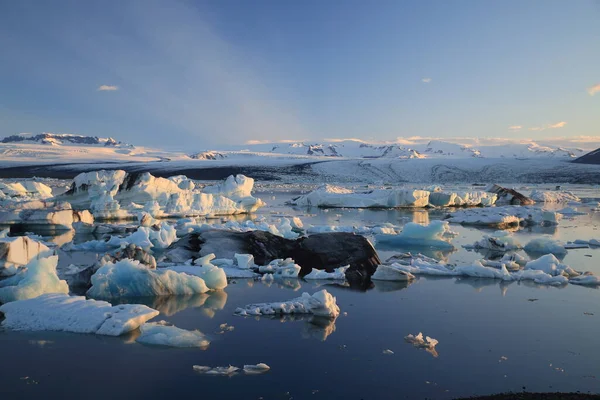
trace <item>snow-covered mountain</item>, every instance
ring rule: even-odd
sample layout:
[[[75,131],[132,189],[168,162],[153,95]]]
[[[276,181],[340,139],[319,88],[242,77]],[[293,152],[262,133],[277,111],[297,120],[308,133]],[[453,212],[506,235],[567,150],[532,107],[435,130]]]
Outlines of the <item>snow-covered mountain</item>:
[[[76,145],[97,146],[116,147],[133,148],[135,146],[118,141],[112,138],[102,138],[95,136],[87,136],[71,134],[42,133],[37,135],[26,133],[22,133],[3,138],[0,142],[5,143],[36,144],[50,145],[54,146],[67,145]]]
[[[586,149],[556,144],[543,144],[528,140],[483,140],[471,139],[469,144],[465,139],[432,139],[418,138],[411,140],[404,140],[400,143],[370,143],[358,140],[327,141],[321,142],[265,143],[248,145],[243,148],[249,151],[308,156],[342,157],[351,158],[396,158],[400,159],[441,158],[511,158],[515,159],[546,158],[574,159],[586,153]]]

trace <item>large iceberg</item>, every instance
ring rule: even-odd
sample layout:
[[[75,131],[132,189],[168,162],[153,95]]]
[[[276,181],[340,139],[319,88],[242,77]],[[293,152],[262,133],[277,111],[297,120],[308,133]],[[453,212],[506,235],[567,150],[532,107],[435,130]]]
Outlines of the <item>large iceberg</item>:
[[[207,292],[209,290],[203,279],[198,277],[165,269],[152,270],[136,261],[126,259],[115,263],[109,262],[102,266],[91,278],[92,287],[88,290],[87,295],[94,298],[142,297],[173,295],[188,295]]]
[[[304,292],[301,297],[282,302],[264,303],[251,304],[241,308],[237,308],[234,312],[238,315],[246,316],[253,315],[268,315],[291,314],[311,314],[322,317],[335,318],[339,315],[340,310],[336,302],[336,298],[324,289],[312,295]]]
[[[474,208],[459,210],[448,215],[447,220],[452,223],[457,223],[465,225],[488,226],[503,228],[511,226],[528,225],[537,225],[548,226],[557,225],[563,216],[558,213],[529,206],[501,206],[503,207]]]
[[[74,180],[70,190],[57,198],[69,201],[76,207],[91,209],[95,217],[101,219],[139,218],[144,212],[154,217],[176,217],[222,215],[228,215],[253,212],[265,204],[260,200],[251,196],[254,180],[243,175],[231,176],[222,183],[202,189],[197,188],[193,181],[181,176],[166,178],[155,177],[149,173],[131,174],[121,170],[113,171],[103,170],[79,174]]]
[[[388,208],[411,207],[424,207],[428,205],[430,192],[422,190],[404,189],[378,189],[365,192],[356,192],[343,188],[330,185],[325,185],[313,191],[291,200],[290,204],[301,206],[307,206],[339,208]]]
[[[533,190],[530,197],[537,202],[552,203],[559,203],[580,202],[580,198],[570,192],[566,191],[555,191],[537,190]]]
[[[29,263],[32,259],[51,255],[52,251],[45,245],[38,241],[25,236],[20,236],[16,237],[5,237],[0,239],[0,276],[6,276],[13,275],[17,272],[19,268],[24,266]]]
[[[94,221],[93,216],[86,210],[73,210],[71,204],[63,202],[36,201],[3,203],[0,209],[0,225],[42,226],[46,228],[52,228],[56,230],[69,230],[73,229],[73,224],[78,223],[78,227],[85,226],[91,226]]]
[[[136,329],[147,321],[157,316],[159,312],[144,305],[129,304],[113,306],[109,303],[104,301],[88,300],[81,296],[69,296],[65,294],[45,294],[32,299],[16,301],[0,306],[0,311],[5,317],[2,326],[7,329],[37,331],[62,331],[80,333],[93,333],[101,335],[118,336]]]
[[[164,321],[145,323],[140,326],[141,335],[136,338],[137,342],[150,345],[154,345],[186,348],[193,347],[206,348],[210,343],[202,332],[196,330],[192,331],[182,329],[168,324]]]
[[[31,299],[46,293],[69,293],[69,288],[67,282],[58,278],[56,270],[58,262],[58,256],[51,256],[44,258],[34,259],[27,265],[25,271],[20,272],[9,278],[0,281],[0,303],[6,303],[21,300]]]
[[[481,191],[465,192],[449,192],[435,191],[430,193],[429,198],[429,204],[433,206],[444,207],[484,206],[490,206],[494,205],[497,199],[497,194]]]
[[[425,247],[441,249],[454,249],[454,246],[448,241],[448,237],[453,234],[450,230],[448,221],[432,221],[427,225],[423,225],[416,223],[407,223],[399,234],[382,234],[374,235],[378,245],[382,246],[418,247]]]

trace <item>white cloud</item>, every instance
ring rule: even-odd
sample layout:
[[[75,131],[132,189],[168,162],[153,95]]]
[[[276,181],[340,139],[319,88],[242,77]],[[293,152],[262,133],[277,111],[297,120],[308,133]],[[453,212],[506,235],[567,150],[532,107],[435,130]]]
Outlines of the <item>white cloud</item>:
[[[514,126],[509,126],[509,128],[507,129],[514,131],[522,129],[522,126],[520,125],[512,125]]]
[[[428,78],[423,78],[420,80],[424,83],[430,83],[432,80],[432,78],[430,78],[426,77]]]
[[[97,90],[100,91],[116,91],[120,88],[118,86],[110,85],[100,85]]]
[[[567,123],[566,121],[561,121],[554,124],[548,124],[544,126],[534,127],[527,128],[531,131],[542,131],[546,129],[556,129],[565,127]]]
[[[553,124],[547,126],[548,129],[552,129],[563,128],[567,123],[566,121],[563,121]]]
[[[592,86],[588,88],[587,87],[588,94],[592,96],[600,92],[600,83],[597,84]]]

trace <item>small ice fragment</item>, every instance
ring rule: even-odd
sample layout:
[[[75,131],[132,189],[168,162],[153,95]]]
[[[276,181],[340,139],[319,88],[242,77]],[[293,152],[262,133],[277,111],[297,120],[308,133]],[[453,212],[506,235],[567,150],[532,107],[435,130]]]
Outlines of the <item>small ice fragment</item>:
[[[387,349],[383,351],[383,354],[386,355],[392,355],[395,353],[392,350],[388,349]]]
[[[246,374],[261,374],[266,372],[271,369],[270,368],[267,364],[263,363],[259,363],[255,365],[244,365],[243,370]]]
[[[212,368],[207,366],[193,365],[193,370],[199,373],[209,375],[223,375],[228,376],[232,375],[237,372],[239,368],[233,366],[223,367],[216,367]]]

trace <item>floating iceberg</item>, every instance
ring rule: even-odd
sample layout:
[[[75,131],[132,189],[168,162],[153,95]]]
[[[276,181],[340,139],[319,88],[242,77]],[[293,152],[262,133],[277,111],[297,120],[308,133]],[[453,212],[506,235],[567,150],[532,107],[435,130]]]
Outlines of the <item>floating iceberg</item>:
[[[517,241],[511,233],[504,231],[497,231],[492,235],[484,235],[483,239],[476,242],[473,245],[465,246],[467,248],[481,249],[485,249],[490,250],[496,252],[504,252],[521,249],[523,247],[522,244]]]
[[[510,226],[529,225],[540,225],[544,226],[551,225],[557,225],[563,215],[555,212],[547,211],[538,208],[527,206],[501,206],[503,207],[475,208],[456,211],[448,215],[447,220],[452,223],[457,223],[465,225],[486,226],[491,226],[501,228],[505,228]]]
[[[193,365],[193,370],[198,373],[209,375],[220,375],[229,376],[235,374],[240,368],[232,366],[224,367],[212,367],[196,365]]]
[[[86,226],[90,228],[94,221],[93,216],[86,210],[74,211],[69,203],[62,202],[30,201],[23,203],[17,203],[3,204],[0,208],[0,225],[19,225],[37,227],[52,228],[56,230],[72,230],[75,223],[80,228]]]
[[[432,221],[427,225],[423,225],[415,223],[407,223],[401,233],[393,235],[385,234],[379,234],[374,237],[379,245],[388,246],[411,247],[426,247],[440,249],[454,249],[454,246],[448,242],[448,237],[451,232],[447,221]]]
[[[372,280],[395,281],[409,281],[415,279],[414,275],[392,265],[380,265],[372,276],[371,278]]]
[[[311,295],[307,293],[303,293],[301,297],[284,302],[262,303],[248,305],[242,308],[236,308],[235,313],[242,316],[257,315],[299,314],[311,314],[322,317],[335,318],[339,315],[340,310],[336,303],[336,298],[325,290],[323,290]]]
[[[0,238],[0,276],[8,276],[13,275],[17,272],[19,268],[24,266],[32,260],[51,255],[52,251],[45,245],[38,241],[25,236],[19,236],[17,237],[6,237]]]
[[[435,357],[438,357],[438,354],[435,348],[439,342],[439,341],[428,336],[424,336],[420,331],[416,336],[411,334],[404,337],[405,341],[409,343],[418,348],[423,348]]]
[[[426,207],[429,203],[430,192],[422,190],[402,189],[379,189],[366,192],[356,192],[343,188],[330,185],[325,185],[313,191],[291,200],[289,204],[300,206],[309,206],[329,208],[389,208],[412,207]]]
[[[0,306],[0,310],[5,316],[2,326],[8,329],[19,330],[40,331],[44,330],[53,331],[62,331],[80,333],[93,333],[101,335],[118,336],[136,329],[147,321],[159,314],[159,312],[144,305],[121,305],[113,306],[105,301],[87,300],[83,297],[77,296],[72,297],[64,294],[45,294],[35,298],[8,303]]]
[[[207,292],[209,290],[203,279],[198,277],[165,269],[152,270],[136,261],[126,259],[115,263],[108,262],[99,269],[91,278],[92,287],[87,292],[88,296],[95,298],[142,297],[173,295],[188,295]]]
[[[85,242],[75,245],[66,246],[64,250],[73,251],[89,251],[102,252],[117,248],[124,248],[130,245],[134,245],[144,249],[156,248],[159,249],[164,249],[168,247],[177,240],[177,235],[175,227],[164,222],[154,227],[144,227],[140,226],[136,231],[125,237],[111,236],[104,240],[94,240]]]
[[[526,246],[525,244],[524,250],[529,253],[540,254],[551,254],[562,256],[568,253],[564,246],[557,241],[546,237],[539,237],[541,238],[532,239]]]
[[[497,198],[497,194],[482,191],[466,192],[446,192],[436,191],[429,194],[429,205],[440,207],[453,207],[476,206],[483,206],[485,207],[495,205]]]
[[[26,270],[19,273],[11,277],[0,281],[0,303],[6,303],[34,298],[46,293],[69,293],[69,288],[67,282],[59,279],[56,272],[56,268],[58,263],[58,256],[51,256],[44,258],[34,259],[26,266]]]
[[[342,267],[336,268],[333,272],[329,273],[323,270],[320,270],[313,268],[310,273],[304,276],[304,279],[309,280],[345,280],[345,276],[347,269],[348,271],[349,266]]]
[[[140,326],[141,335],[135,339],[137,342],[145,344],[185,348],[194,347],[207,348],[210,343],[202,332],[196,330],[192,331],[186,330],[169,325],[164,321],[150,323],[145,323]]]
[[[149,173],[131,174],[121,170],[113,171],[103,170],[79,174],[74,180],[70,190],[56,198],[69,201],[78,208],[90,208],[97,219],[138,218],[144,212],[154,217],[177,217],[238,214],[252,212],[265,204],[260,200],[251,196],[254,180],[243,175],[231,176],[220,184],[199,189],[188,179],[180,176],[167,179],[153,176]]]
[[[525,266],[525,270],[538,270],[542,271],[547,274],[554,276],[560,275],[564,275],[568,277],[575,277],[581,274],[567,265],[563,264],[552,254],[546,254],[534,260],[528,262]]]
[[[554,203],[580,202],[582,200],[572,193],[567,191],[553,191],[537,190],[533,190],[530,197],[537,202]]]
[[[270,368],[267,364],[263,363],[259,363],[255,365],[244,365],[243,370],[246,374],[254,375],[255,374],[260,374],[265,373],[270,370]]]
[[[569,283],[586,286],[596,286],[600,285],[600,277],[594,275],[592,274],[586,273],[579,276],[575,277],[569,279]]]
[[[201,278],[209,289],[216,290],[224,289],[227,285],[227,276],[225,270],[209,263],[194,266],[190,265],[174,266],[165,268],[165,269],[179,273],[183,273]]]

